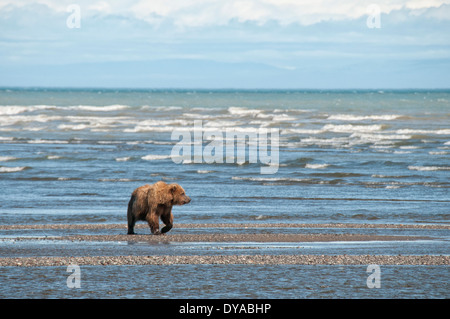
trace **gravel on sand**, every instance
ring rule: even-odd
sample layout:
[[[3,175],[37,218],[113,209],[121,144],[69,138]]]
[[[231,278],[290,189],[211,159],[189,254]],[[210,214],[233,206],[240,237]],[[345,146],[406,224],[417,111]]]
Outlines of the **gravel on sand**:
[[[449,265],[450,260],[450,256],[443,256],[423,255],[419,256],[401,255],[397,256],[381,255],[225,255],[203,256],[196,255],[182,256],[160,255],[162,256],[106,256],[84,257],[34,257],[12,258],[0,258],[0,266],[20,266],[25,267],[48,266],[67,266],[73,264],[80,265],[165,265],[188,264],[221,264],[225,265],[234,264],[259,265],[280,265],[284,264],[291,265],[367,265],[371,264],[382,265]]]

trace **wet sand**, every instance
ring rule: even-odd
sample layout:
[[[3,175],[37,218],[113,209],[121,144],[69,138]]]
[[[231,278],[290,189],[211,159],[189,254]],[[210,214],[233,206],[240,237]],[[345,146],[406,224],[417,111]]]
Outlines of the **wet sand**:
[[[11,239],[18,241],[36,240],[41,241],[57,241],[61,240],[77,242],[81,245],[90,241],[168,243],[172,242],[183,243],[215,242],[222,243],[266,242],[270,243],[297,242],[338,242],[431,240],[431,237],[419,236],[380,235],[366,234],[342,233],[337,234],[327,233],[327,229],[337,228],[342,229],[368,228],[401,229],[450,229],[450,225],[426,225],[368,224],[177,224],[175,228],[186,229],[200,229],[198,233],[179,234],[171,232],[165,235],[157,236],[148,234],[148,226],[144,224],[138,224],[136,229],[142,229],[139,235],[113,234],[102,235],[96,234],[94,230],[107,229],[127,229],[123,224],[80,224],[76,225],[62,224],[50,225],[6,225],[0,226],[0,230],[50,229],[57,230],[76,229],[92,231],[93,234],[64,234],[57,236],[31,238],[18,236]],[[300,254],[280,255],[256,255],[165,255],[143,256],[84,256],[72,257],[68,256],[38,257],[6,257],[0,258],[0,266],[59,266],[72,264],[85,265],[163,265],[186,264],[225,264],[272,265],[276,264],[303,265],[359,265],[363,264],[392,265],[450,265],[450,256],[424,255],[307,255]],[[288,234],[276,233],[278,228],[309,228],[322,229],[323,233],[316,234],[300,233]],[[248,233],[221,233],[219,228],[248,229]],[[275,229],[270,233],[252,233],[253,228]],[[201,233],[202,229],[206,229],[210,232]],[[50,244],[46,249],[52,249]]]

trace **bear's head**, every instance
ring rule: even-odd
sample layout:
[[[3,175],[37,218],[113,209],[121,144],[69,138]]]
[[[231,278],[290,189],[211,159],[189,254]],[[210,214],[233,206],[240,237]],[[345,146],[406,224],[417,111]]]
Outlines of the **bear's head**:
[[[169,185],[169,190],[171,193],[173,197],[172,204],[175,205],[181,205],[188,204],[191,200],[185,193],[184,189],[179,185],[175,183]]]

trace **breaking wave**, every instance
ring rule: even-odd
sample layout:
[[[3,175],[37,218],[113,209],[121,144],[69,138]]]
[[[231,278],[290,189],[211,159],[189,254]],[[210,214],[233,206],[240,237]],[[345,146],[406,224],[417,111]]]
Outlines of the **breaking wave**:
[[[8,173],[19,172],[24,170],[28,168],[26,167],[0,167],[0,173]]]
[[[443,171],[450,170],[450,166],[408,166],[408,169],[412,170],[421,171]]]
[[[307,164],[306,163],[305,168],[314,169],[321,169],[325,168],[329,166],[329,164]]]
[[[378,115],[361,115],[341,114],[337,114],[335,115],[329,115],[328,120],[350,121],[357,121],[372,120],[376,120],[389,121],[398,119],[403,117],[405,116],[392,114]]]
[[[141,157],[141,159],[149,161],[156,160],[160,160],[169,159],[171,158],[170,155],[156,155],[151,154]]]

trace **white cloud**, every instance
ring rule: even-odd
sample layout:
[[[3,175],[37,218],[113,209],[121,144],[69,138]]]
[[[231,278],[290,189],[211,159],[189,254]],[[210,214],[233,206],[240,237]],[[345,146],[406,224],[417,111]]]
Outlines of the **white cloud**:
[[[369,5],[374,4],[378,5],[382,14],[388,14],[394,10],[406,9],[415,11],[419,16],[425,9],[437,8],[443,4],[450,4],[450,0],[343,0],[339,1],[331,0],[145,0],[101,1],[77,0],[0,0],[0,10],[9,5],[20,7],[32,4],[43,4],[58,12],[65,12],[68,5],[75,3],[81,6],[82,12],[86,17],[95,14],[130,16],[147,22],[151,24],[158,24],[168,21],[179,27],[202,27],[226,25],[231,21],[246,22],[252,22],[260,25],[270,21],[275,21],[282,25],[297,23],[303,25],[310,25],[325,21],[336,21],[360,18],[367,15],[367,9]],[[438,17],[450,19],[450,17],[442,14]]]
[[[263,24],[269,21],[276,21],[282,25],[297,23],[303,25],[310,25],[324,21],[356,19],[367,15],[367,7],[374,3],[380,7],[381,13],[388,14],[394,10],[399,10],[403,8],[414,10],[418,10],[438,7],[443,4],[450,4],[450,0],[378,0],[374,2],[374,0],[346,0],[342,1],[326,0],[226,0],[160,0],[144,1],[135,1],[130,10],[138,18],[152,22],[155,15],[163,19],[172,20],[177,26],[192,27],[218,25],[224,25],[233,20],[241,22],[253,22],[259,24]]]

